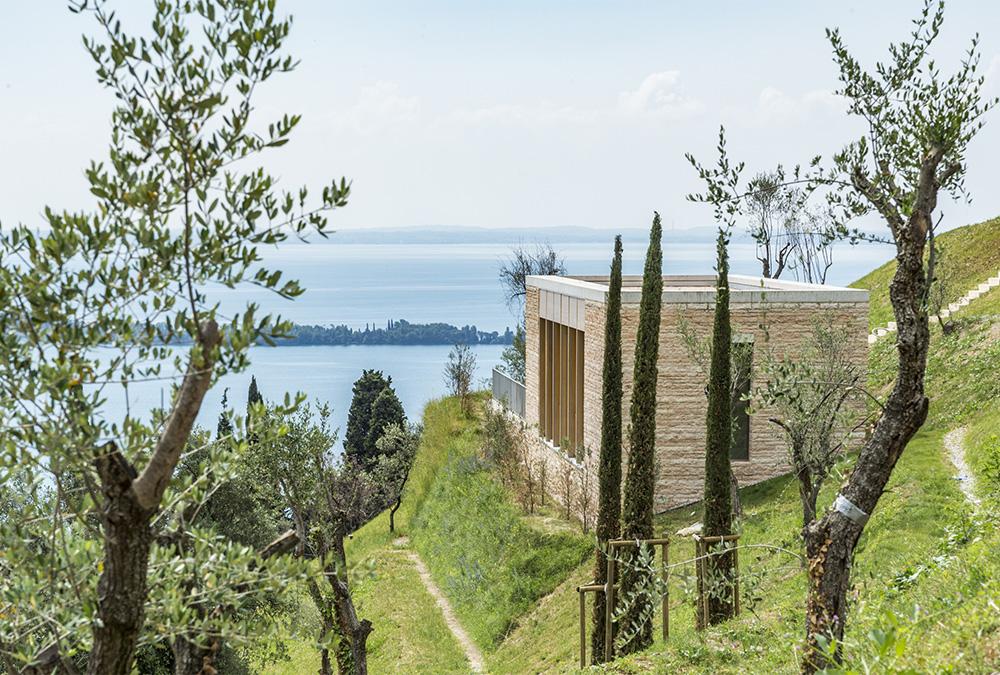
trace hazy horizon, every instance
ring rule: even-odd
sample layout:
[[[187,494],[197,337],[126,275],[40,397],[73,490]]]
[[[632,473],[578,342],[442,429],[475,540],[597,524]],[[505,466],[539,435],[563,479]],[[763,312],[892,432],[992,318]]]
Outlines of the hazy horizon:
[[[351,202],[330,218],[333,229],[426,227],[598,227],[612,229],[647,227],[653,210],[660,210],[667,230],[712,226],[711,209],[685,201],[686,194],[702,189],[683,153],[713,162],[719,124],[726,124],[732,157],[747,162],[747,173],[808,162],[816,153],[828,156],[858,135],[860,124],[846,117],[824,29],[835,26],[866,65],[883,56],[890,40],[905,40],[922,3],[918,0],[704,4],[640,1],[624,5],[586,0],[569,5],[550,1],[487,4],[434,0],[418,4],[394,1],[377,4],[297,0],[278,3],[278,11],[296,16],[286,47],[301,63],[293,73],[277,76],[257,92],[258,125],[289,112],[304,116],[289,145],[266,155],[267,168],[287,187],[319,186],[342,175],[354,181]],[[90,160],[105,158],[113,94],[99,86],[79,37],[97,32],[91,16],[71,14],[62,2],[8,3],[0,30],[0,138],[5,160],[0,166],[0,224],[40,224],[43,206],[75,210],[93,205],[82,173]],[[1000,214],[990,171],[1000,144],[1000,123],[989,121],[968,152],[968,183],[973,203],[942,202],[943,230]],[[983,26],[1000,25],[1000,2],[950,0],[933,56],[946,75],[955,70],[972,36]],[[981,51],[987,94],[1000,94],[1000,33],[982,35]],[[149,4],[111,2],[130,34],[148,32]]]

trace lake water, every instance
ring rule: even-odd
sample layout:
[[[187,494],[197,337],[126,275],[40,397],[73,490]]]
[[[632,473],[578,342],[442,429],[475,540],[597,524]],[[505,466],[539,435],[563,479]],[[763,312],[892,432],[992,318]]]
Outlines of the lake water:
[[[517,240],[508,234],[497,236],[495,241],[415,242],[393,241],[374,243],[338,242],[336,233],[329,241],[315,244],[290,243],[265,253],[265,263],[301,281],[307,292],[295,301],[286,301],[253,287],[212,291],[209,300],[220,300],[223,313],[235,313],[251,302],[301,324],[384,325],[389,318],[420,322],[444,322],[500,331],[515,324],[515,318],[505,305],[498,282],[498,265]],[[242,414],[251,373],[255,375],[265,399],[279,400],[287,393],[304,392],[313,400],[327,401],[333,408],[333,423],[343,431],[353,383],[365,368],[377,368],[390,375],[409,417],[418,420],[425,402],[446,393],[443,372],[450,346],[289,346],[276,348],[256,347],[251,352],[252,367],[245,373],[225,377],[209,392],[198,423],[214,428],[224,389],[229,388],[229,405]],[[596,235],[591,231],[575,240],[572,233],[546,237],[565,257],[570,274],[607,274],[613,233]],[[689,235],[676,242],[669,231],[664,234],[664,272],[668,274],[711,273],[716,253],[713,240],[691,241]],[[840,246],[829,282],[846,285],[892,256],[891,248],[868,245],[859,247]],[[162,381],[132,384],[128,398],[132,414],[145,413],[160,405],[161,392],[170,393]],[[730,246],[733,272],[751,274],[759,271],[752,243],[736,241]],[[645,249],[643,232],[625,237],[624,273],[641,274]],[[503,346],[479,346],[477,382],[485,382],[493,366],[499,363]],[[119,420],[125,413],[125,397],[110,390],[106,418]]]
[[[246,372],[224,376],[207,394],[198,421],[199,425],[214,429],[221,408],[223,392],[228,388],[228,406],[240,415],[244,414],[251,375],[256,377],[259,389],[266,400],[281,401],[286,393],[304,392],[312,401],[328,402],[332,409],[332,424],[339,429],[342,440],[354,382],[365,368],[378,368],[389,376],[408,416],[415,421],[419,421],[423,407],[429,400],[447,393],[443,374],[450,346],[379,346],[300,346],[275,348],[255,347],[251,350],[251,367]],[[131,383],[128,390],[128,404],[132,414],[145,414],[161,406],[161,395],[169,405],[170,383],[161,381]],[[481,386],[499,360],[503,346],[484,345],[473,348],[477,358],[476,386]],[[125,397],[121,387],[107,386],[106,420],[119,420],[125,415]]]

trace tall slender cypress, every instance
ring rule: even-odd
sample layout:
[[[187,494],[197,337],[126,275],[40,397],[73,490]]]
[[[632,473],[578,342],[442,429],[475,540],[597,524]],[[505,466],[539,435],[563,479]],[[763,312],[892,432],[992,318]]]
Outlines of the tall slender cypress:
[[[623,396],[622,373],[621,328],[622,243],[620,234],[615,239],[613,258],[606,304],[604,355],[603,359],[601,444],[598,470],[599,490],[599,501],[596,531],[599,546],[596,555],[595,583],[602,584],[606,581],[606,557],[600,547],[620,535],[622,459],[622,400]],[[597,663],[603,662],[604,646],[605,595],[598,592],[594,606],[592,640],[592,662]]]
[[[706,536],[718,536],[732,534],[732,507],[730,450],[732,441],[731,348],[730,290],[728,280],[728,237],[726,231],[720,230],[717,242],[717,289],[711,350],[708,397],[705,469],[703,532]],[[708,558],[706,566],[708,570],[707,583],[716,586],[709,593],[707,623],[714,624],[734,616],[734,608],[729,591],[733,573],[733,554],[724,554]]]
[[[247,410],[245,422],[247,430],[247,441],[250,446],[256,446],[259,440],[259,436],[253,429],[253,421],[252,411],[255,405],[264,403],[263,398],[259,391],[258,385],[255,376],[252,376],[248,389],[247,404]]]
[[[623,539],[645,539],[653,537],[653,519],[655,479],[655,444],[659,333],[662,297],[662,274],[661,225],[659,213],[654,213],[643,278],[635,356],[633,386],[630,410],[630,447],[628,473],[625,484],[623,508]],[[638,570],[626,561],[621,567],[622,572],[619,599],[627,604],[628,610],[619,627],[620,632],[628,632],[630,636],[621,649],[622,653],[632,653],[647,647],[652,643],[652,610],[653,598],[636,593],[641,587],[649,587],[648,570]]]

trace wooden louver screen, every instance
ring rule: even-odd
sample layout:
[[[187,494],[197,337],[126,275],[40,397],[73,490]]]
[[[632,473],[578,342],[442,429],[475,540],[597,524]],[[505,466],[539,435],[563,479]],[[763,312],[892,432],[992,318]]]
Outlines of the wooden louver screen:
[[[584,332],[547,319],[540,319],[539,334],[540,338],[539,361],[539,428],[542,436],[574,457],[578,457],[583,443],[583,387],[584,381],[583,366]]]

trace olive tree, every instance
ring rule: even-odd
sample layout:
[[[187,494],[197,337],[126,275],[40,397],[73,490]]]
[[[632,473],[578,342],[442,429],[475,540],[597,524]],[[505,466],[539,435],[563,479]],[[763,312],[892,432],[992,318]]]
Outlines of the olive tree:
[[[826,31],[842,85],[837,93],[847,100],[848,114],[860,118],[866,131],[833,157],[833,165],[823,170],[821,159],[815,159],[806,175],[795,174],[788,180],[825,193],[838,218],[837,229],[845,233],[848,219],[873,214],[882,220],[896,249],[896,268],[888,291],[896,323],[897,376],[876,420],[832,506],[804,529],[809,574],[806,608],[806,646],[801,670],[810,674],[840,661],[849,608],[847,598],[856,546],[904,450],[927,418],[928,402],[924,384],[930,338],[928,304],[934,261],[933,236],[941,220],[936,218],[939,196],[964,197],[965,153],[997,99],[983,99],[977,36],[954,74],[944,76],[929,54],[944,19],[944,3],[927,0],[906,41],[889,44],[889,58],[868,69],[851,54],[837,29]],[[748,193],[738,182],[738,171],[716,170],[702,174],[710,186],[700,200],[727,211],[738,212]],[[720,164],[726,162],[724,145],[720,147]],[[865,238],[855,229],[850,238]]]
[[[330,410],[324,404],[314,412],[310,404],[302,404],[293,413],[272,407],[258,422],[259,427],[276,433],[265,434],[271,442],[261,442],[254,454],[254,463],[258,468],[258,480],[269,487],[279,498],[282,511],[289,515],[297,536],[296,555],[316,562],[322,573],[308,577],[306,587],[323,622],[319,639],[322,675],[332,674],[331,650],[338,664],[338,673],[364,675],[367,671],[367,639],[373,628],[371,622],[359,617],[352,596],[345,541],[350,534],[381,511],[384,503],[382,490],[373,476],[346,454],[334,455],[337,435],[329,426]]]
[[[147,610],[182,618],[184,599],[169,548],[157,542],[162,517],[186,496],[173,479],[206,393],[219,376],[245,368],[249,345],[287,334],[289,324],[260,314],[254,304],[230,316],[223,315],[208,289],[250,283],[291,299],[302,292],[298,284],[261,265],[258,246],[278,244],[288,236],[327,231],[326,211],[345,205],[349,189],[343,178],[326,186],[314,201],[304,188],[284,193],[260,166],[266,151],[285,145],[300,118],[290,115],[263,125],[254,113],[254,94],[270,77],[291,70],[296,62],[281,52],[291,21],[276,14],[271,0],[201,0],[194,2],[156,2],[150,32],[133,38],[103,0],[82,0],[71,7],[94,18],[97,35],[83,40],[101,85],[115,98],[108,157],[85,170],[94,206],[84,213],[45,209],[41,228],[20,224],[0,234],[0,471],[29,477],[34,506],[0,532],[5,553],[0,592],[4,616],[0,644],[8,661],[30,668],[55,654],[62,664],[76,654],[94,675],[131,673],[137,644],[167,624],[146,625]],[[113,420],[104,403],[134,382],[152,379],[174,384],[168,409],[156,418],[128,413]],[[252,578],[252,561],[243,555],[241,566]]]
[[[835,324],[830,320],[816,319],[800,350],[793,355],[768,353],[763,360],[761,371],[762,384],[757,388],[754,397],[760,406],[767,409],[769,422],[777,426],[786,437],[791,465],[798,484],[803,516],[803,529],[815,520],[819,492],[840,457],[846,443],[865,419],[862,397],[864,393],[863,370],[852,356],[852,337],[849,330]]]
[[[849,51],[837,29],[826,31],[842,81],[839,94],[848,100],[848,113],[865,121],[867,132],[835,156],[833,168],[821,177],[831,189],[831,202],[850,215],[875,213],[882,219],[896,245],[896,268],[889,291],[896,324],[897,376],[874,427],[833,506],[806,529],[806,548],[810,569],[806,618],[807,646],[802,670],[811,673],[839,660],[848,612],[851,562],[864,527],[874,511],[905,448],[927,418],[928,402],[924,386],[930,337],[927,305],[930,280],[925,252],[933,237],[939,196],[964,196],[965,154],[970,143],[983,124],[983,117],[997,102],[981,98],[983,79],[979,74],[978,36],[954,74],[945,77],[928,54],[944,20],[944,4],[927,1],[907,41],[889,45],[889,59],[868,70]]]

